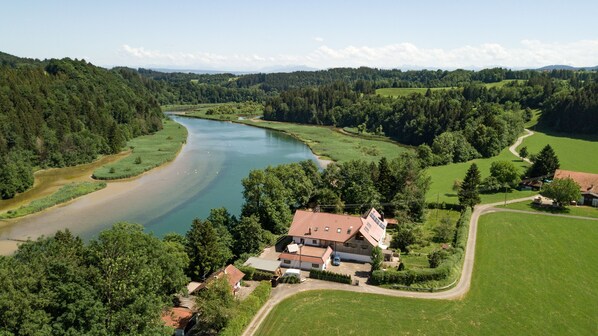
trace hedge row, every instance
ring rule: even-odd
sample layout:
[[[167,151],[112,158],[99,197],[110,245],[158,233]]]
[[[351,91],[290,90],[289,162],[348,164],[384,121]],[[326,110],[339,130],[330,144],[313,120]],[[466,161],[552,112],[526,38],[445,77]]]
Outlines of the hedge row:
[[[238,269],[245,274],[244,278],[242,279],[247,280],[254,280],[256,281],[269,280],[271,279],[273,275],[271,273],[260,271],[250,266],[239,266]]]
[[[468,235],[471,210],[467,208],[461,215],[457,223],[457,231],[455,235],[453,253],[436,268],[430,269],[422,269],[401,271],[393,270],[377,270],[373,272],[370,278],[371,283],[375,285],[388,284],[400,284],[408,286],[414,283],[443,280],[449,277],[454,268],[460,264],[463,257]]]
[[[241,335],[246,327],[261,308],[270,297],[271,289],[271,283],[268,281],[262,281],[247,298],[239,303],[236,313],[228,322],[226,327],[220,331],[219,335]]]
[[[347,284],[351,284],[352,280],[350,275],[336,273],[328,271],[312,270],[310,270],[310,278],[311,278],[328,281],[343,283]]]

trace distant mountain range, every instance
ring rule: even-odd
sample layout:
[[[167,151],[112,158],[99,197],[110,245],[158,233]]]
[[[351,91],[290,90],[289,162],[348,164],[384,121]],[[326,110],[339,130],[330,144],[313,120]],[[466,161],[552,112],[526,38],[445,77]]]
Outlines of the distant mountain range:
[[[550,65],[539,68],[534,70],[542,71],[561,70],[579,70],[583,69],[588,70],[598,70],[598,66],[588,67],[575,67],[567,65]]]
[[[171,73],[179,72],[182,73],[205,74],[214,74],[231,73],[237,75],[251,74],[258,73],[288,73],[300,71],[316,71],[320,69],[299,65],[291,65],[287,66],[274,66],[262,68],[258,70],[253,71],[223,70],[208,70],[186,69],[159,68],[149,68],[152,70],[160,72]]]

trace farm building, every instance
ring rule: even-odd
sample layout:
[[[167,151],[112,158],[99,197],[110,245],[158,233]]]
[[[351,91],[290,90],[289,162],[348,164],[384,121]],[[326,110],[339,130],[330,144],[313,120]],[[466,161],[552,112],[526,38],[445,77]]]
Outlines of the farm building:
[[[379,212],[372,208],[363,216],[342,215],[300,210],[296,211],[288,233],[293,239],[294,243],[304,245],[303,249],[310,247],[320,248],[320,250],[309,249],[310,253],[326,258],[328,247],[336,255],[340,256],[344,260],[351,260],[370,263],[372,250],[376,246],[387,249],[383,243],[386,233],[387,222]]]
[[[554,178],[562,179],[567,178],[573,179],[576,183],[580,185],[580,189],[582,197],[578,203],[580,204],[593,206],[598,208],[598,174],[579,172],[557,169],[555,172]]]

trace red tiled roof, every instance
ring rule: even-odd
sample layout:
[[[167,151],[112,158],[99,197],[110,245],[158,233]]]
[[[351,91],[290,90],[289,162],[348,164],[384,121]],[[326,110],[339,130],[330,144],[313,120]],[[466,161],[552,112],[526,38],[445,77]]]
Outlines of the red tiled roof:
[[[238,283],[238,282],[242,280],[245,274],[238,269],[233,265],[232,264],[225,267],[224,272],[227,276],[228,281],[232,288],[233,287]]]
[[[555,172],[554,178],[563,179],[569,177],[579,184],[581,192],[591,192],[595,193],[598,192],[598,174],[579,172],[557,169]]]
[[[324,248],[308,246],[304,246],[300,249],[300,253],[294,253],[284,252],[279,255],[278,259],[286,259],[290,260],[314,263],[318,264],[322,264],[326,262],[330,257],[333,251],[330,247]]]
[[[302,237],[310,239],[317,239],[344,243],[358,232],[362,234],[371,245],[376,246],[384,234],[386,227],[386,222],[380,220],[381,215],[373,208],[367,214],[365,218],[355,216],[324,213],[300,210],[296,210],[288,235]]]
[[[296,210],[288,235],[293,236],[307,237],[313,239],[317,239],[340,242],[344,242],[351,238],[359,229],[363,225],[360,217],[308,211],[300,210]]]
[[[190,309],[182,307],[176,307],[166,311],[162,314],[161,318],[165,325],[177,329],[184,329],[187,324],[192,317],[193,313]]]

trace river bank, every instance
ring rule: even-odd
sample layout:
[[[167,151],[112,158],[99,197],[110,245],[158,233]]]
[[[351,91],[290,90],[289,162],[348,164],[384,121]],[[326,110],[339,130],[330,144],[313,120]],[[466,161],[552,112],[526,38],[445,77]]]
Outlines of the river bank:
[[[164,120],[164,129],[151,135],[142,136],[131,140],[127,143],[127,150],[117,154],[105,156],[93,162],[71,167],[45,169],[34,173],[35,181],[33,187],[9,200],[0,200],[0,213],[17,210],[34,202],[53,197],[62,188],[73,183],[98,182],[97,175],[107,180],[121,180],[138,177],[145,172],[173,160],[180,151],[187,137],[187,130],[181,125],[169,120]],[[72,199],[68,198],[58,204],[63,204]],[[133,161],[138,157],[140,158],[138,165]]]
[[[282,133],[238,124],[211,121],[173,116],[174,120],[186,127],[189,133],[186,145],[182,147],[180,154],[169,164],[156,168],[136,178],[123,181],[109,181],[106,188],[69,202],[23,218],[3,222],[0,226],[0,250],[6,253],[6,245],[15,247],[11,241],[33,239],[54,234],[58,230],[68,229],[85,239],[94,238],[101,231],[116,222],[125,221],[139,223],[158,236],[171,232],[185,233],[194,218],[206,218],[212,208],[226,207],[231,214],[239,215],[243,202],[241,181],[252,169],[262,169],[269,166],[315,158],[307,146]]]

